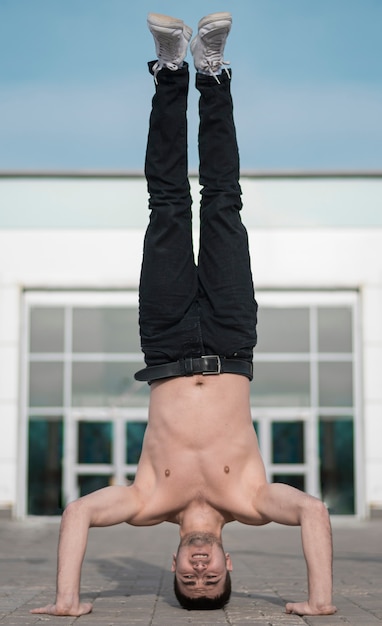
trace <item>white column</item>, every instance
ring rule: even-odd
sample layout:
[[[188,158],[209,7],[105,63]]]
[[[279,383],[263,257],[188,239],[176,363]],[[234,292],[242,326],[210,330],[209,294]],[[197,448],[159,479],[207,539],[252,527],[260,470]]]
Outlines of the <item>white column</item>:
[[[19,363],[20,345],[20,293],[18,285],[7,283],[0,277],[0,509],[13,509],[16,503],[17,481],[18,426]]]
[[[364,381],[363,385],[364,403],[364,431],[366,486],[366,500],[370,509],[382,509],[382,373],[382,280],[380,283],[370,284],[363,289],[362,305],[363,309],[362,316]]]

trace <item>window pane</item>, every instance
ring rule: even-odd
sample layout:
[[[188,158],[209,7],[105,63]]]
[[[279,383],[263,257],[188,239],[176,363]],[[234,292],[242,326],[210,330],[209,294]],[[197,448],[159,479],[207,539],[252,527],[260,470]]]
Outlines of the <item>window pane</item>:
[[[300,490],[305,491],[305,475],[283,474],[273,474],[273,483],[280,483],[287,484]]]
[[[304,463],[304,423],[301,421],[297,421],[293,422],[272,422],[272,463]]]
[[[134,372],[141,368],[141,363],[88,363],[73,363],[72,378],[72,406],[142,406],[148,405],[149,391],[149,385],[134,380]]]
[[[309,363],[263,363],[255,362],[254,373],[254,381],[251,387],[252,399],[256,406],[308,406],[310,402],[310,368]]]
[[[30,309],[30,352],[35,353],[41,353],[64,352],[64,308],[34,307]]]
[[[352,311],[351,307],[333,308],[318,308],[318,340],[319,352],[352,352]]]
[[[50,420],[46,418],[34,419],[29,422],[28,453],[28,514],[35,515],[58,515],[62,513],[62,472],[61,468],[62,450],[63,424],[62,419],[54,419]]]
[[[126,425],[126,464],[137,464],[140,456],[142,447],[143,439],[147,424],[144,422],[128,422]]]
[[[138,325],[138,313],[137,308],[122,308],[118,307],[110,308],[106,307],[102,308],[92,308],[75,308],[73,311],[73,352],[88,353],[116,353],[141,352],[140,345]]]
[[[322,496],[332,514],[354,514],[355,510],[354,491],[354,436],[352,419],[329,419],[325,418],[320,420],[319,429],[321,467],[320,472]]]
[[[309,339],[309,308],[266,308],[259,307],[258,316],[258,342],[256,350],[260,352],[290,353],[308,352],[310,348]]]
[[[60,362],[37,362],[30,364],[30,377],[29,382],[30,406],[63,406],[63,364]]]
[[[110,464],[112,461],[112,433],[113,431],[111,422],[78,422],[78,463],[101,463]]]
[[[322,406],[352,406],[353,402],[352,363],[330,362],[321,362],[319,365],[319,404]]]
[[[78,480],[79,496],[81,497],[102,488],[112,485],[113,481],[112,475],[88,475],[90,476],[83,475],[78,476]]]

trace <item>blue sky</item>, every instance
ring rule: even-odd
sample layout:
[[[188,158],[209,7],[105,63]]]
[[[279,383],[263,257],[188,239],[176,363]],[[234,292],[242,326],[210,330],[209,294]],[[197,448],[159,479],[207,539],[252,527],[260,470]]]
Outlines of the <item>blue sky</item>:
[[[224,0],[195,0],[185,3],[172,0],[152,1],[108,0],[0,0],[0,170],[142,170],[153,82],[146,70],[146,61],[154,57],[154,44],[145,22],[149,10],[178,16],[195,29],[199,18],[210,12],[227,9],[233,13],[233,26],[226,48],[226,59],[232,63],[236,121],[243,170],[359,170],[382,169],[382,0]],[[189,107],[190,168],[196,169],[197,102],[195,89],[191,88]]]

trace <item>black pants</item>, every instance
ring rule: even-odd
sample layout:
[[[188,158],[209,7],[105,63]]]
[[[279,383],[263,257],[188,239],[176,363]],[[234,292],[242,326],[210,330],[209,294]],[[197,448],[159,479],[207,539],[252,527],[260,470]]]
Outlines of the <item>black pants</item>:
[[[194,261],[190,188],[188,178],[186,110],[189,80],[187,63],[175,72],[163,68],[157,75],[158,82],[152,104],[145,167],[149,196],[150,221],[145,237],[140,286],[140,303],[139,308],[141,343],[147,366],[157,365],[188,357],[212,354],[252,361],[252,354],[256,341],[256,320],[257,306],[254,296],[247,237],[239,212],[242,206],[239,179],[239,161],[229,77],[225,72],[219,77],[220,84],[212,77],[196,74],[196,86],[200,93],[199,111],[200,115],[199,144],[201,198],[200,221],[200,249],[197,266]],[[148,66],[152,74],[152,62]]]

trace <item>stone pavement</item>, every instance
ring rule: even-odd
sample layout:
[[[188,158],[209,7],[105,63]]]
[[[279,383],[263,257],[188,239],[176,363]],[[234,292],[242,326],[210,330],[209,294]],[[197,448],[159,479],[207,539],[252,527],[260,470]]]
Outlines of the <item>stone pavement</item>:
[[[260,529],[231,523],[224,530],[224,548],[230,552],[234,565],[232,598],[226,610],[207,612],[188,612],[178,606],[172,592],[172,576],[169,570],[172,552],[176,550],[178,533],[177,528],[169,524],[148,528],[136,528],[124,526],[91,530],[82,579],[82,599],[94,601],[93,613],[79,618],[29,614],[30,608],[51,603],[54,599],[56,552],[59,526],[57,521],[36,519],[23,522],[0,520],[0,626],[58,626],[119,626],[181,626],[192,625],[241,626],[253,624],[257,626],[333,626],[349,624],[356,626],[371,626],[382,622],[382,520],[367,522],[335,521],[333,530],[335,551],[334,582],[334,600],[339,612],[331,617],[302,618],[284,613],[284,602],[292,600],[303,600],[306,596],[306,573],[301,549],[299,529],[271,525]]]

